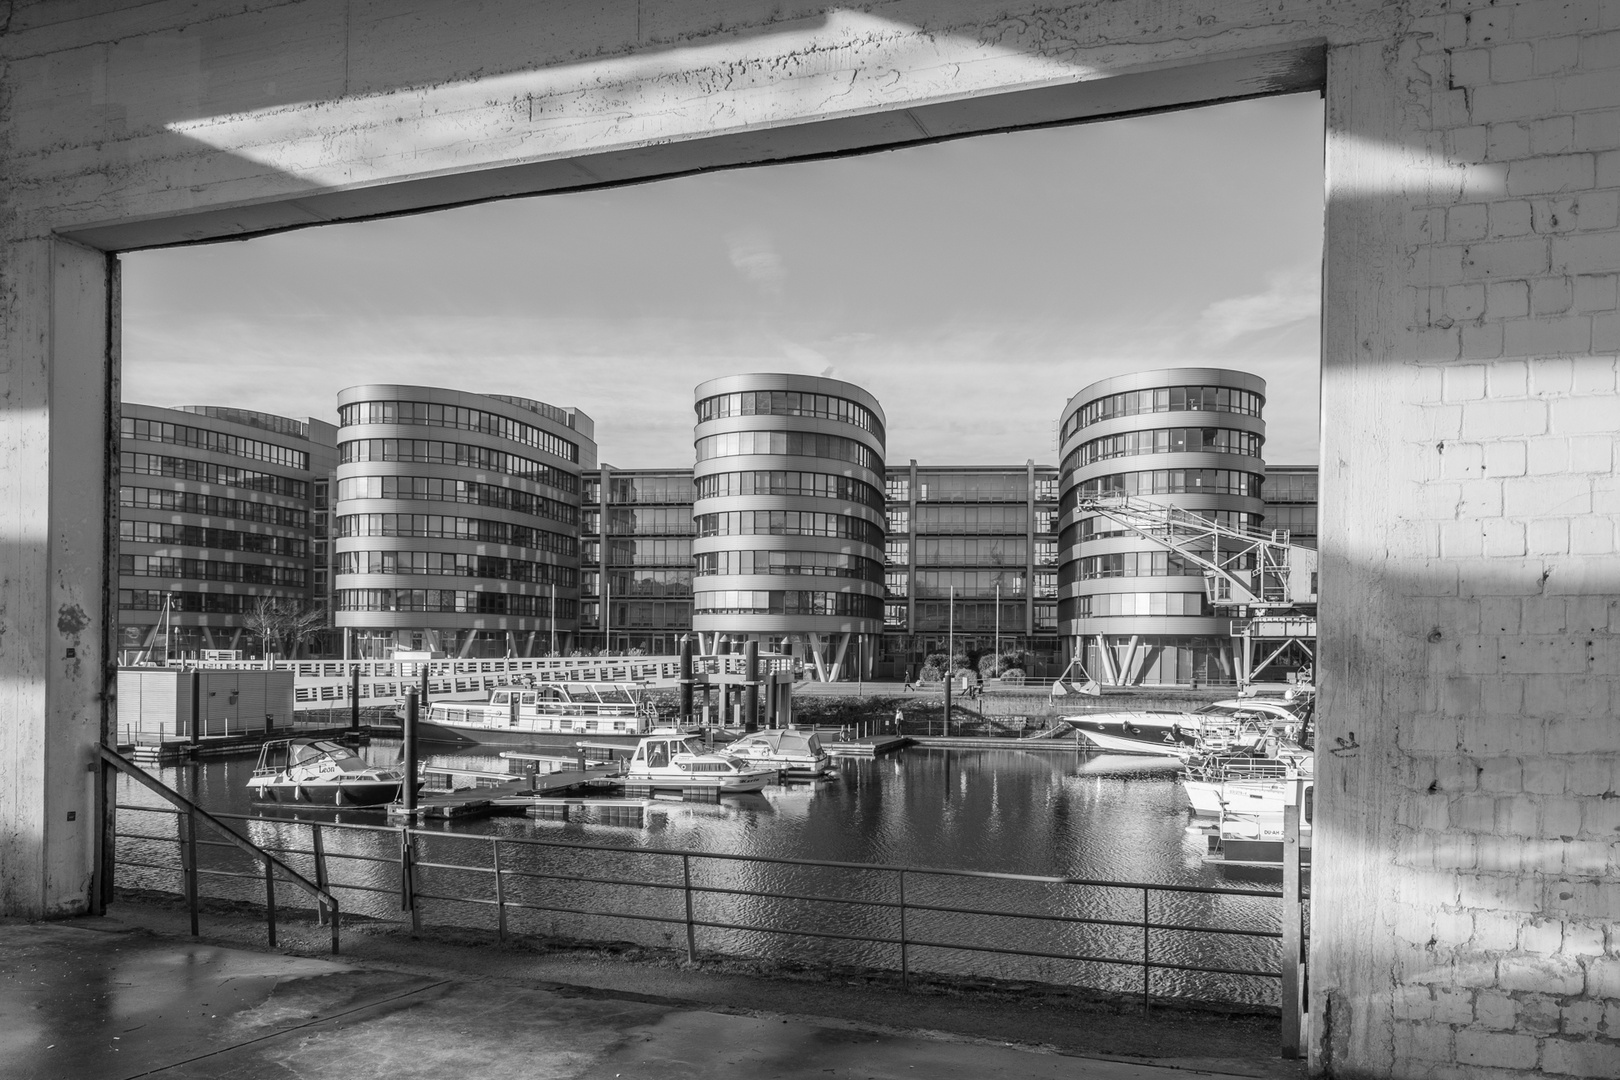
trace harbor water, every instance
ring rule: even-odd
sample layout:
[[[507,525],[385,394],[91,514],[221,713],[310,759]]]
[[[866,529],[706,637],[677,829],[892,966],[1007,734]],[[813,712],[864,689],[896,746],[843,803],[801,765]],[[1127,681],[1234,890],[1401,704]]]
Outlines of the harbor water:
[[[1140,925],[1080,925],[1037,917],[1068,914],[1128,924],[1147,916],[1152,923],[1267,931],[1278,927],[1278,900],[1104,887],[795,865],[760,861],[672,858],[655,852],[688,852],[1136,883],[1275,889],[1277,881],[1205,863],[1205,837],[1190,827],[1189,804],[1165,760],[1061,750],[968,750],[909,747],[877,758],[839,758],[834,779],[769,786],[760,794],[721,797],[718,802],[657,801],[640,825],[498,816],[434,826],[415,842],[423,923],[493,927],[490,838],[501,837],[509,932],[684,948],[682,917],[684,883],[697,887],[696,919],[750,929],[703,928],[699,949],[780,963],[899,968],[895,940],[951,943],[965,948],[913,946],[904,961],[914,971],[1072,984],[1122,992],[1141,991],[1140,965],[1024,956],[1037,951],[1089,958],[1138,957],[1144,936]],[[343,911],[400,920],[398,831],[379,810],[287,810],[250,804],[245,787],[254,759],[242,756],[160,768],[158,776],[214,813],[254,815],[246,833],[262,846],[292,850],[286,860],[312,878],[310,823],[319,823]],[[1154,929],[1147,947],[1156,962],[1247,971],[1277,970],[1276,939]],[[1276,1001],[1276,979],[1157,969],[1150,975],[1154,995],[1260,1003]],[[160,839],[120,839],[120,859],[178,868],[175,818],[124,811],[119,830]],[[485,751],[426,755],[430,766],[504,772],[508,762]],[[180,892],[178,871],[120,867],[118,883]],[[205,877],[204,895],[262,899],[262,881]],[[121,776],[119,803],[157,806],[154,797]],[[374,763],[394,764],[399,744],[377,740],[361,752]],[[909,925],[897,926],[896,891],[912,906]],[[524,845],[522,840],[560,841],[589,848]],[[738,889],[770,895],[744,896],[704,889]],[[828,933],[883,939],[848,942]]]

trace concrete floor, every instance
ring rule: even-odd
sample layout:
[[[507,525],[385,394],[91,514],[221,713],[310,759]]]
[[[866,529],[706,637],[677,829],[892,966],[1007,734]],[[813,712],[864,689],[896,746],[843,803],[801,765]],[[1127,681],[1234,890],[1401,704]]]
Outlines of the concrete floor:
[[[1186,1070],[870,1028],[836,1019],[713,1011],[700,1006],[534,986],[451,971],[408,971],[199,942],[115,919],[55,923],[0,922],[0,1062],[7,1080],[108,1080],[137,1077],[306,1080],[567,1078],[763,1080],[774,1077],[975,1079],[996,1076],[1104,1080],[1151,1080],[1200,1075]]]

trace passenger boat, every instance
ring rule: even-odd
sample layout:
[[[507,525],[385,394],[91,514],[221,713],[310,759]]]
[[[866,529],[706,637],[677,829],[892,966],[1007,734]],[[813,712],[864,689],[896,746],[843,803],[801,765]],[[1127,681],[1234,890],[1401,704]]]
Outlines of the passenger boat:
[[[757,792],[777,777],[777,770],[750,766],[725,754],[708,752],[699,739],[673,729],[661,729],[641,739],[620,778],[626,787],[684,791],[707,790],[724,794]]]
[[[247,784],[251,799],[261,802],[346,807],[375,806],[399,799],[405,777],[403,771],[372,766],[346,747],[327,740],[304,738],[270,740],[262,746],[257,764]]]
[[[805,779],[816,778],[831,771],[831,757],[822,746],[815,732],[790,729],[774,729],[747,734],[726,745],[722,752],[745,766],[775,770],[789,777]]]
[[[421,741],[459,745],[560,746],[572,747],[580,738],[630,747],[659,724],[656,708],[645,699],[643,686],[635,683],[563,682],[493,688],[487,703],[441,700],[432,702],[417,728]]]

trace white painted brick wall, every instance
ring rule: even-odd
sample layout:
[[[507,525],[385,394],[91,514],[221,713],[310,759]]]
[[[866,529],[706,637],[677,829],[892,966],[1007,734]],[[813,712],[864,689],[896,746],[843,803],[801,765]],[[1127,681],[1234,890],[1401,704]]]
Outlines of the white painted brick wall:
[[[1447,200],[1408,213],[1415,339],[1438,373],[1414,383],[1427,396],[1405,440],[1421,461],[1426,490],[1415,498],[1433,567],[1454,565],[1456,590],[1423,602],[1417,619],[1446,630],[1426,661],[1434,678],[1423,694],[1423,712],[1399,731],[1411,800],[1398,814],[1397,860],[1412,878],[1390,915],[1400,947],[1391,1017],[1397,1075],[1470,1078],[1531,1076],[1620,1077],[1620,721],[1620,459],[1616,353],[1620,353],[1620,0],[1489,4],[1454,0],[1445,15],[1415,22],[1420,40],[1407,56],[1446,58],[1443,66],[1415,63],[1412,86],[1432,77],[1426,136],[1467,179],[1440,188]]]

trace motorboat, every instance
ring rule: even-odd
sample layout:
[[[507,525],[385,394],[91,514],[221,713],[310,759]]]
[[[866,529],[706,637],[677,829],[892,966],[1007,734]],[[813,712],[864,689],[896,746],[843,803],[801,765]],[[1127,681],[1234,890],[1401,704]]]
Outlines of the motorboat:
[[[396,800],[400,795],[405,776],[401,770],[373,766],[345,746],[329,740],[308,738],[274,739],[262,745],[258,762],[247,784],[251,799],[261,802],[346,807],[374,806]]]
[[[831,757],[822,746],[816,732],[784,728],[746,734],[725,746],[722,752],[744,765],[756,768],[772,769],[792,778],[816,778],[831,771]]]
[[[421,741],[460,745],[561,746],[572,747],[580,738],[630,747],[659,724],[656,707],[645,697],[643,686],[636,683],[579,682],[544,682],[526,686],[495,687],[486,702],[439,700],[432,702],[417,728]]]
[[[1098,749],[1114,753],[1141,754],[1184,758],[1194,750],[1201,730],[1200,721],[1192,713],[1164,710],[1102,711],[1059,718],[1077,733],[1082,741]]]
[[[1188,757],[1182,783],[1196,815],[1215,817],[1228,808],[1241,808],[1255,812],[1278,812],[1298,783],[1314,777],[1314,753],[1298,741],[1305,736],[1310,713],[1297,713],[1282,703],[1241,700],[1209,706],[1194,752]]]
[[[1283,864],[1285,845],[1285,807],[1298,798],[1301,808],[1299,827],[1300,860],[1302,867],[1308,867],[1311,861],[1312,833],[1311,819],[1313,784],[1305,782],[1294,783],[1283,803],[1274,809],[1259,810],[1231,805],[1224,806],[1217,826],[1209,835],[1206,862],[1217,862],[1232,866],[1281,868]]]
[[[626,788],[647,788],[652,790],[713,791],[722,794],[757,792],[778,776],[778,769],[757,767],[725,754],[708,751],[700,740],[681,731],[665,728],[641,738],[624,771],[619,778]]]

